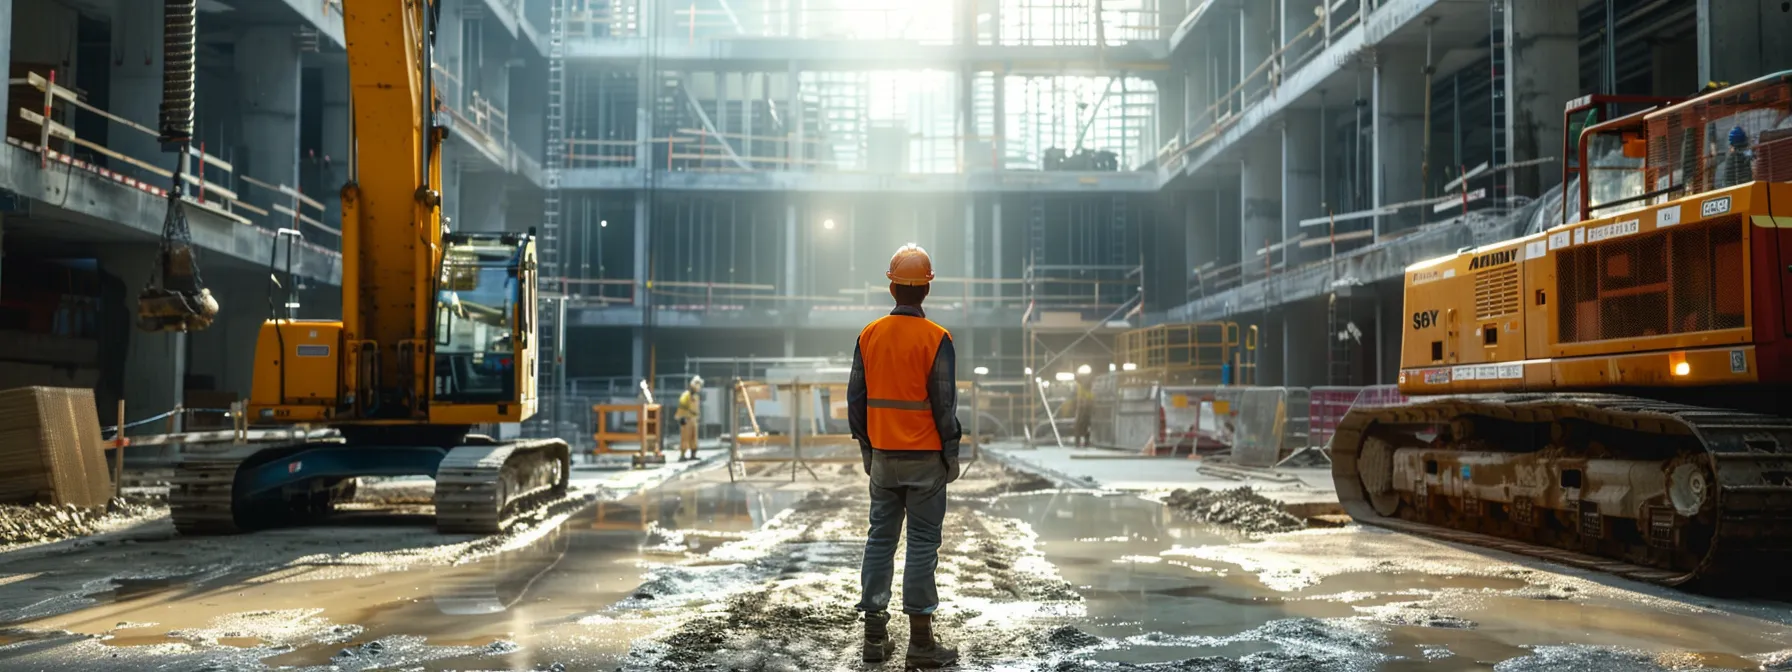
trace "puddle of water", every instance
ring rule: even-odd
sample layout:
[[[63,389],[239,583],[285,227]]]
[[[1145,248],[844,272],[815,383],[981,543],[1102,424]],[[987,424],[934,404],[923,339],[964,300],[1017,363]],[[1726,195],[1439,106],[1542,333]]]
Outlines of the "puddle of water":
[[[993,512],[1027,522],[1038,535],[1042,553],[1086,599],[1089,620],[1075,625],[1089,633],[1114,639],[1152,633],[1172,635],[1160,646],[1143,643],[1090,654],[1092,659],[1133,663],[1169,662],[1204,656],[1237,657],[1276,649],[1274,642],[1236,641],[1208,648],[1173,636],[1232,636],[1284,618],[1376,620],[1385,634],[1379,652],[1393,658],[1379,665],[1384,670],[1484,670],[1499,662],[1530,655],[1534,646],[1582,645],[1654,652],[1662,668],[1757,669],[1760,664],[1744,657],[1785,649],[1792,638],[1787,628],[1736,613],[1688,609],[1686,603],[1614,590],[1561,592],[1571,599],[1535,599],[1541,588],[1517,576],[1479,575],[1464,571],[1508,564],[1467,550],[1425,549],[1426,554],[1454,553],[1447,563],[1402,563],[1399,570],[1322,572],[1296,589],[1273,589],[1235,564],[1164,551],[1174,548],[1249,545],[1245,536],[1182,518],[1156,503],[1129,496],[1099,496],[1086,493],[1045,493],[1002,498],[993,504]],[[1355,542],[1327,539],[1329,545],[1277,547],[1270,566],[1320,568],[1342,561],[1332,553]],[[1401,562],[1400,545],[1421,543],[1406,537],[1383,535],[1371,540],[1382,559]],[[1561,580],[1545,570],[1530,574],[1537,581]]]
[[[523,649],[576,647],[581,654],[622,656],[634,636],[620,636],[632,628],[595,627],[578,623],[630,595],[640,583],[645,563],[671,561],[688,550],[697,552],[759,527],[803,495],[803,491],[688,479],[637,494],[621,501],[594,503],[526,547],[459,566],[404,567],[329,565],[299,566],[248,576],[239,575],[195,582],[188,577],[118,581],[115,589],[98,596],[101,603],[69,614],[20,624],[33,630],[63,630],[94,635],[111,634],[104,644],[115,647],[149,646],[200,639],[227,647],[292,646],[294,650],[265,660],[270,665],[319,665],[349,647],[396,635],[422,636],[430,645],[482,647],[505,640],[523,645]],[[545,655],[539,651],[513,654],[520,662]],[[113,632],[120,623],[155,623]]]

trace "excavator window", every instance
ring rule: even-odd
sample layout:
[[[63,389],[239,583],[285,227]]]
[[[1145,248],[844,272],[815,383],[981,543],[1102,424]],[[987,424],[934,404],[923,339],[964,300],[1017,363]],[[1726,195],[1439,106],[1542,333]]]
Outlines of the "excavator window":
[[[1443,360],[1443,345],[1442,341],[1433,341],[1431,344],[1431,359],[1435,362],[1439,362]]]
[[[443,281],[438,292],[435,359],[435,401],[450,403],[503,403],[515,401],[516,330],[520,313],[522,284],[519,279],[519,248],[494,241],[480,241],[450,246],[443,263]]]

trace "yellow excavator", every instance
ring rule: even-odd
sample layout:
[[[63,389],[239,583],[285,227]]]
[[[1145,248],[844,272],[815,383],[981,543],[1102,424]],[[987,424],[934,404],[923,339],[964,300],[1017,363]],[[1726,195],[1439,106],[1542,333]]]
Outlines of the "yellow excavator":
[[[347,0],[343,5],[353,119],[353,176],[342,189],[342,320],[303,320],[274,317],[263,324],[257,340],[248,412],[253,423],[333,426],[340,439],[242,447],[224,452],[183,454],[169,496],[174,522],[183,534],[221,534],[304,521],[353,496],[358,477],[434,476],[437,528],[446,533],[500,532],[519,515],[566,492],[570,471],[570,447],[559,439],[501,442],[469,433],[474,425],[521,422],[535,414],[537,401],[536,249],[533,234],[445,232],[441,210],[441,150],[450,130],[435,117],[439,102],[430,75],[431,52],[440,5],[436,0]]]
[[[1565,139],[1570,168],[1580,173],[1578,219],[1565,204],[1561,224],[1544,231],[1417,264],[1405,271],[1405,313],[1399,386],[1412,402],[1350,410],[1333,441],[1333,479],[1347,511],[1359,522],[1545,558],[1659,584],[1779,592],[1792,556],[1792,71],[1625,114],[1611,111]],[[1590,101],[1569,103],[1571,122]]]

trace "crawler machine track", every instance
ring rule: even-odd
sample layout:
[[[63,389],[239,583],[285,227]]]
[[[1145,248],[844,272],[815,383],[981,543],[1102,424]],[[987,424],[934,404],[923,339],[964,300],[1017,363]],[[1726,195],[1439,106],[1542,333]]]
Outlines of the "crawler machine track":
[[[1443,540],[1515,552],[1656,584],[1783,591],[1784,568],[1792,561],[1792,419],[1610,395],[1505,394],[1440,397],[1392,407],[1351,409],[1333,439],[1333,476],[1342,505],[1356,521]]]
[[[570,475],[570,448],[558,438],[498,444],[474,435],[467,444],[447,449],[423,446],[356,446],[337,441],[265,446],[246,446],[220,452],[184,455],[176,469],[168,499],[176,528],[184,534],[203,535],[230,534],[301,522],[328,512],[335,504],[353,498],[356,476],[434,474],[438,530],[447,533],[491,534],[504,531],[517,517],[565,495]]]

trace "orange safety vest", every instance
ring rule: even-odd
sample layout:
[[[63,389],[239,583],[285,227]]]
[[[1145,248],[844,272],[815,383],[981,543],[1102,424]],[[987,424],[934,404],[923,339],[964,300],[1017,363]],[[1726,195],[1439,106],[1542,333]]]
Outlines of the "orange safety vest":
[[[927,382],[943,338],[949,338],[949,332],[926,318],[903,315],[890,315],[873,322],[862,331],[858,340],[867,394],[867,429],[872,447],[885,450],[943,450],[932,410]]]

